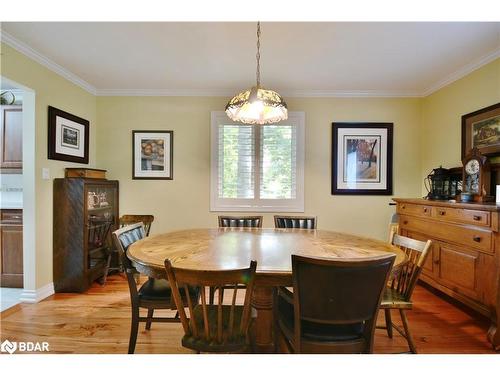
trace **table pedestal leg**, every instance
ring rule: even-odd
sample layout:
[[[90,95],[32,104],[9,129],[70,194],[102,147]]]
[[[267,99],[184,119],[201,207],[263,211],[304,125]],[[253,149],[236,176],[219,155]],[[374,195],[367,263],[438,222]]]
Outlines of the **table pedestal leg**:
[[[255,320],[253,336],[255,339],[255,351],[258,353],[274,353],[275,351],[273,336],[273,287],[267,287],[255,286],[252,297],[252,305],[257,311],[257,316]]]

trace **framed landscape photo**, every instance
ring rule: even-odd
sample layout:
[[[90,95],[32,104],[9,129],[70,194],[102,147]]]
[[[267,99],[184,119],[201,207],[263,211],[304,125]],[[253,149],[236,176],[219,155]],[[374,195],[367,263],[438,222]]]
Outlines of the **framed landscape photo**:
[[[49,106],[48,109],[48,159],[65,161],[79,163],[88,164],[89,160],[89,121],[53,107]]]
[[[500,103],[498,103],[493,105],[462,116],[462,159],[468,154],[473,147],[477,147],[481,154],[487,156],[500,155]]]
[[[162,179],[173,180],[173,131],[163,131],[159,130],[143,131],[136,131],[132,131],[133,155],[133,164],[132,179]]]
[[[347,123],[333,122],[332,127],[332,195],[392,195],[392,170],[393,148],[393,123]]]

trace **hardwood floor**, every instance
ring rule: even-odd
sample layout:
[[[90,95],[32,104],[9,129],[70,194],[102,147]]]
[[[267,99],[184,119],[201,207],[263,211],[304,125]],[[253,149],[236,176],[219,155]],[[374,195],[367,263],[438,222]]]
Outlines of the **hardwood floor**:
[[[127,283],[121,275],[113,275],[108,278],[107,284],[103,287],[95,283],[88,292],[81,294],[56,294],[37,304],[21,304],[2,313],[0,323],[0,337],[2,341],[6,339],[13,341],[48,341],[51,353],[127,353],[130,324],[130,301]],[[485,318],[469,310],[461,308],[437,296],[422,286],[417,286],[414,295],[414,310],[407,313],[410,325],[419,353],[495,353],[485,338],[489,323]],[[193,353],[179,345],[183,332],[180,323],[153,323],[151,331],[146,331],[141,322],[137,342],[136,353]],[[375,353],[390,353],[408,351],[405,340],[395,332],[392,340],[388,338],[384,330],[377,330],[375,341]],[[399,325],[398,314],[393,314],[394,320]],[[379,323],[383,325],[383,314],[380,314]]]

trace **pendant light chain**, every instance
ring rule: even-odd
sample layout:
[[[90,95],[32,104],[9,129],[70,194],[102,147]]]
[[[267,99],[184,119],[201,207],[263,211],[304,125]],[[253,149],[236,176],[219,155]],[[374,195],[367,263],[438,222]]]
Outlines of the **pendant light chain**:
[[[257,55],[256,53],[257,66],[256,75],[257,87],[260,87],[260,37],[261,33],[260,28],[260,20],[257,24]]]
[[[241,92],[234,96],[227,104],[225,110],[226,114],[231,120],[240,122],[244,124],[259,124],[261,125],[275,123],[288,119],[288,111],[286,102],[283,99],[276,91],[260,87],[261,80],[260,73],[260,38],[261,34],[260,21],[257,21],[257,40],[256,63],[256,85],[247,90]]]

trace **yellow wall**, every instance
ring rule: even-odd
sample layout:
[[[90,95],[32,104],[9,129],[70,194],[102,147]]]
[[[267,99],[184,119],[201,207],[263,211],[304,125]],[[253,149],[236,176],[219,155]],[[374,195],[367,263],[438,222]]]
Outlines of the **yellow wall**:
[[[465,114],[472,112],[496,103],[500,102],[500,58],[426,97],[422,101],[422,181],[432,169],[442,165],[446,168],[461,166],[461,117]],[[427,193],[423,187],[423,194]]]
[[[153,233],[182,228],[217,226],[217,213],[209,212],[210,154],[210,110],[223,110],[228,98],[176,97],[99,97],[97,101],[97,116],[100,124],[97,137],[97,158],[100,168],[108,169],[108,178],[120,180],[120,213],[152,213],[156,218],[152,229]],[[420,151],[419,147],[420,99],[342,98],[292,98],[287,100],[290,111],[304,111],[306,116],[305,195],[305,214],[317,215],[319,227],[354,233],[383,239],[387,238],[387,226],[394,208],[388,206],[390,196],[331,196],[331,121],[353,121],[394,122],[394,192],[396,196],[412,197],[420,195]],[[168,181],[132,180],[132,130],[174,130],[174,180]],[[264,226],[273,227],[272,214],[265,214]]]
[[[35,191],[36,197],[35,217],[36,223],[36,285],[38,289],[52,282],[52,228],[53,206],[53,178],[64,177],[64,168],[69,167],[81,166],[83,165],[47,159],[47,120],[48,116],[47,109],[50,105],[86,119],[90,121],[90,162],[88,166],[92,167],[96,165],[96,98],[92,95],[53,72],[21,54],[5,44],[1,44],[1,65],[0,75],[6,77],[35,91],[36,111],[35,117],[36,129],[36,169]],[[49,168],[51,180],[42,180],[42,168]]]
[[[108,169],[108,178],[120,180],[120,213],[153,213],[156,217],[153,233],[182,228],[215,226],[217,213],[209,212],[210,141],[210,111],[223,109],[228,98],[204,97],[95,97],[51,71],[1,43],[1,75],[33,89],[36,93],[36,198],[37,288],[52,282],[52,179],[63,176],[65,167],[83,165],[47,160],[47,106],[51,105],[90,120],[91,126],[89,166]],[[331,196],[331,121],[355,121],[394,122],[394,196],[413,197],[422,195],[422,178],[433,168],[441,164],[446,167],[460,165],[460,116],[500,101],[500,60],[497,60],[425,98],[288,98],[290,111],[304,111],[306,115],[305,214],[318,215],[319,227],[385,239],[387,235],[387,224],[394,209],[388,206],[390,196]],[[131,179],[132,159],[131,130],[146,130],[163,129],[174,130],[174,181],[144,181]],[[41,180],[41,167],[50,168],[51,180]],[[272,214],[265,214],[264,226],[272,226]]]

